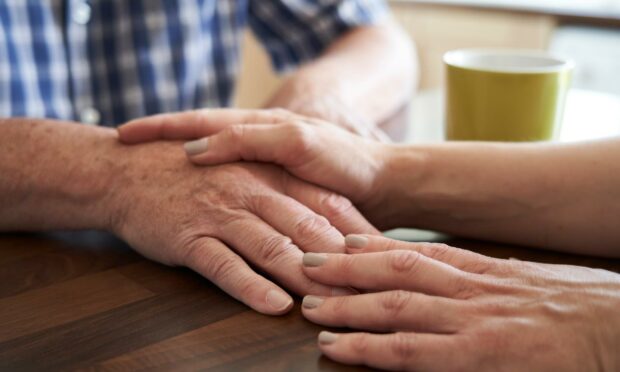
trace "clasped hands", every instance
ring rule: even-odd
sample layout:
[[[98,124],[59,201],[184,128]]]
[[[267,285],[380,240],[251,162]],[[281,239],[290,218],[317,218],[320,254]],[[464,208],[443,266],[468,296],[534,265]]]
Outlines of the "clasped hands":
[[[134,147],[159,173],[130,174],[138,187],[160,182],[160,187],[144,189],[147,205],[130,201],[116,224],[119,234],[145,255],[168,264],[189,266],[256,310],[273,315],[289,311],[293,300],[276,284],[254,272],[247,263],[257,266],[286,288],[305,296],[302,308],[305,317],[314,322],[375,332],[339,334],[321,332],[318,346],[329,357],[342,362],[396,370],[513,370],[557,368],[564,370],[614,369],[609,348],[617,344],[617,333],[600,319],[617,319],[619,276],[602,270],[496,259],[440,244],[400,242],[381,237],[364,216],[378,228],[390,228],[389,203],[391,169],[398,147],[357,137],[328,123],[279,110],[215,110],[158,115],[131,122],[119,128],[120,141],[130,144],[160,140],[185,141],[186,154],[194,167],[187,162],[179,143],[156,142]],[[160,152],[147,150],[156,145]]]

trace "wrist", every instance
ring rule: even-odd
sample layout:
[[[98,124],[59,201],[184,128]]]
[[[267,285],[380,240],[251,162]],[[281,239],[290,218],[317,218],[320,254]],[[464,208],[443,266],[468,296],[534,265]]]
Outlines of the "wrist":
[[[376,178],[377,201],[374,205],[371,214],[375,223],[382,229],[388,229],[409,226],[417,212],[415,192],[426,176],[429,162],[429,152],[420,147],[406,145],[384,144],[384,158],[383,165]]]
[[[166,175],[172,175],[182,168],[192,166],[187,160],[185,153],[181,144],[174,141],[144,143],[137,145],[125,145],[118,142],[117,138],[106,150],[106,156],[114,161],[112,173],[108,178],[110,181],[107,194],[102,199],[102,215],[106,224],[106,229],[120,237],[126,236],[127,221],[135,217],[139,218],[145,199],[157,200],[159,195],[149,195],[153,187]]]
[[[109,189],[110,177],[114,176],[114,158],[109,158],[106,148],[117,141],[114,130],[86,126],[75,123],[41,119],[17,118],[6,120],[2,123],[4,132],[0,145],[12,148],[0,161],[0,173],[8,176],[0,181],[0,202],[4,206],[0,218],[0,229],[26,231],[69,229],[105,229],[105,199]]]
[[[78,217],[82,222],[83,228],[104,230],[111,231],[116,217],[116,205],[114,201],[122,189],[120,182],[120,161],[124,155],[123,146],[119,144],[116,131],[105,128],[96,128],[92,135],[84,138],[86,150],[82,158],[80,177],[72,181],[69,192],[78,208]]]

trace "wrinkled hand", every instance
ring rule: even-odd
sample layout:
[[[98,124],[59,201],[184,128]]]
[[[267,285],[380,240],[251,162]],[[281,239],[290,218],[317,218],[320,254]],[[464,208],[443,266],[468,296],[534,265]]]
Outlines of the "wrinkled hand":
[[[160,139],[175,139],[192,140],[204,138],[186,145],[191,162],[202,165],[214,165],[242,160],[272,162],[283,166],[291,173],[305,180],[323,186],[349,198],[372,219],[373,211],[383,209],[384,192],[385,188],[381,187],[381,173],[385,167],[389,145],[361,138],[321,120],[301,116],[282,110],[263,110],[208,109],[172,114],[163,114],[133,121],[119,128],[119,138],[126,143],[136,143]]]
[[[398,370],[445,371],[461,370],[466,371],[583,371],[598,370],[617,371],[620,367],[618,348],[620,344],[620,275],[611,272],[581,267],[496,259],[440,244],[400,242],[381,237],[365,236],[347,236],[348,252],[361,254],[305,254],[304,270],[310,278],[330,286],[350,286],[375,292],[357,295],[330,298],[309,296],[304,299],[302,314],[311,321],[328,326],[353,328],[376,332],[338,334],[323,332],[319,335],[319,348],[330,358],[347,364],[364,364],[373,367]]]
[[[319,284],[307,278],[302,272],[301,261],[303,251],[339,252],[344,250],[341,232],[360,231],[376,233],[375,229],[366,222],[347,199],[296,179],[278,167],[258,164],[232,164],[215,167],[196,167],[188,162],[179,143],[159,142],[136,146],[122,147],[123,155],[119,157],[121,171],[116,185],[111,185],[115,195],[111,204],[114,210],[111,229],[138,251],[148,257],[165,264],[187,266],[209,279],[231,295],[260,312],[270,314],[280,314],[290,310],[292,298],[277,285],[253,271],[249,264],[269,274],[274,280],[296,293],[329,295],[341,293],[347,289]]]
[[[389,137],[371,121],[359,114],[352,104],[345,99],[350,95],[339,89],[337,82],[331,81],[328,93],[323,89],[316,91],[313,84],[299,84],[299,79],[294,77],[286,80],[266,105],[271,108],[282,108],[300,115],[325,121],[336,125],[350,132],[363,137],[383,142],[391,142]]]
[[[297,100],[293,102],[283,103],[277,100],[275,100],[268,105],[271,107],[282,107],[301,116],[309,118],[313,118],[334,124],[347,131],[362,137],[387,143],[391,142],[390,137],[382,130],[376,127],[375,124],[357,114],[355,110],[349,108],[345,104],[326,97],[322,99]]]

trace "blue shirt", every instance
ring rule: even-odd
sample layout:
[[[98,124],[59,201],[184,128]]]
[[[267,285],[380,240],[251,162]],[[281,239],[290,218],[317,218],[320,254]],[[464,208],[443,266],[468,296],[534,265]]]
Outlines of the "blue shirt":
[[[137,117],[159,113],[205,107],[229,106],[239,66],[242,31],[248,25],[267,50],[276,69],[282,71],[314,57],[342,33],[353,27],[373,22],[385,13],[385,4],[381,0],[0,0],[0,117],[45,117],[116,125]]]

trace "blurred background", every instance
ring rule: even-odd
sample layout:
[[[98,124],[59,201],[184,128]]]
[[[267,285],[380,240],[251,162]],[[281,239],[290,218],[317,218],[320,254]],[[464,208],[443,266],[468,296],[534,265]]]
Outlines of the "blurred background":
[[[396,18],[406,30],[417,45],[421,74],[418,88],[421,93],[439,90],[443,83],[442,54],[448,50],[467,47],[497,47],[551,50],[576,60],[577,66],[573,79],[573,88],[601,94],[599,98],[620,97],[620,0],[414,0],[393,0],[389,3]],[[243,107],[259,107],[278,86],[280,79],[272,72],[266,55],[249,32],[245,38],[243,66],[236,96],[236,104]]]

